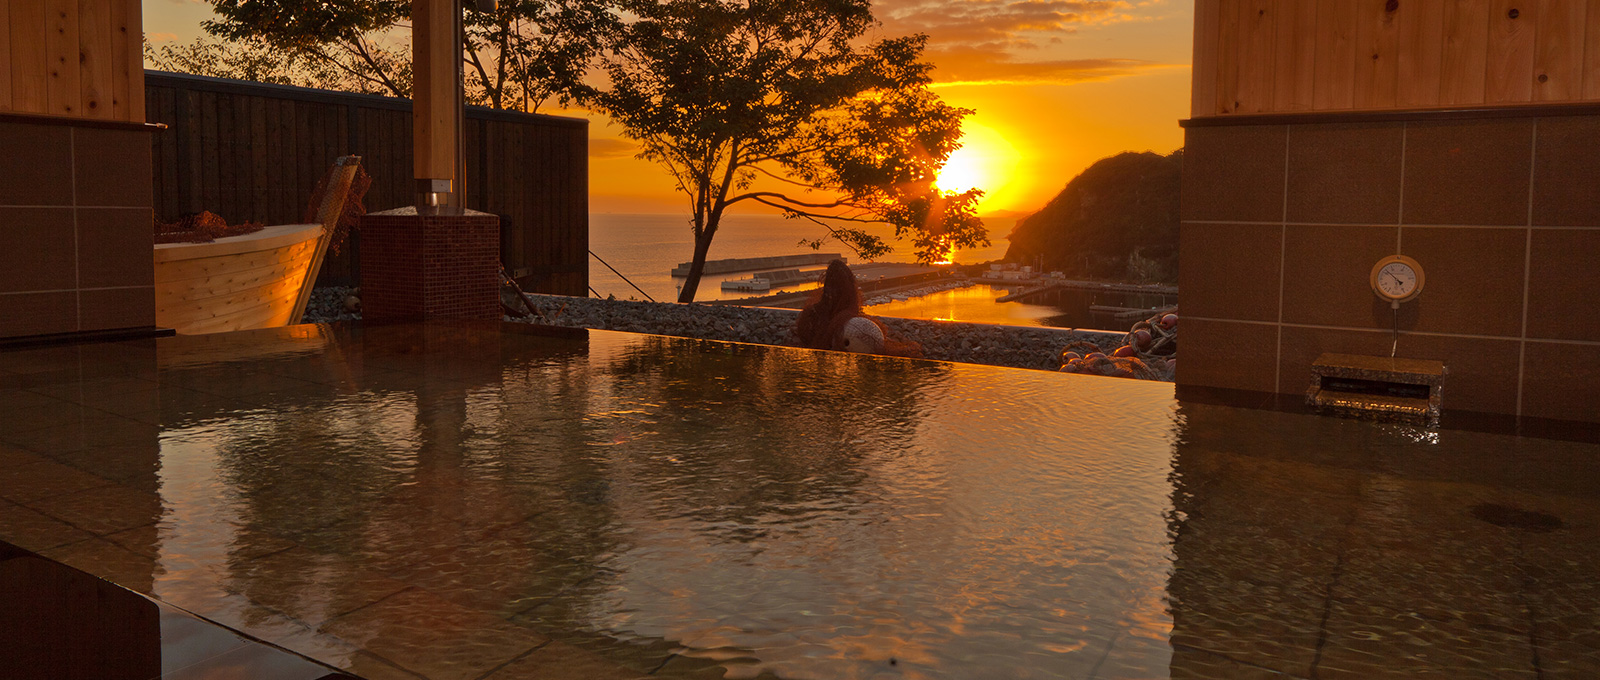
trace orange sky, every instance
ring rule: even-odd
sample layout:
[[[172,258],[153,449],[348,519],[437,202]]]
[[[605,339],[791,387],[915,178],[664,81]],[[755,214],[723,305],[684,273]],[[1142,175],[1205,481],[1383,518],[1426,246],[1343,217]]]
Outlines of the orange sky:
[[[929,53],[939,94],[951,104],[976,110],[972,148],[963,156],[959,173],[989,192],[981,210],[1031,212],[1038,209],[1070,179],[1094,161],[1126,150],[1170,152],[1183,143],[1177,121],[1188,114],[1193,4],[1191,0],[878,0],[875,5],[883,37],[921,31],[930,35]],[[653,164],[631,158],[630,145],[604,117],[579,111],[546,111],[591,118],[591,209],[595,212],[679,212],[686,208],[665,173]],[[199,23],[211,15],[210,6],[200,0],[144,0],[145,31],[152,42],[189,41],[202,34]]]

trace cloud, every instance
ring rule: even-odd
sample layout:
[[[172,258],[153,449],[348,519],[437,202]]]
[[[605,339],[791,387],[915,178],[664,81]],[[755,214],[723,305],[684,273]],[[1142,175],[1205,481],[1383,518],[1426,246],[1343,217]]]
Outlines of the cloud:
[[[882,0],[874,5],[875,12],[882,22],[886,31],[892,34],[927,33],[933,45],[944,47],[1032,47],[1033,41],[1027,34],[1076,32],[1079,26],[1115,22],[1131,18],[1126,12],[1135,7],[1124,0]]]
[[[591,159],[606,159],[632,157],[638,150],[637,144],[631,141],[617,138],[590,138],[588,154]]]
[[[168,32],[152,32],[145,35],[146,39],[153,43],[158,43],[176,41],[178,36],[174,33]]]
[[[1157,70],[1184,66],[1135,59],[1105,58],[1029,61],[1019,61],[1000,48],[964,48],[960,49],[930,50],[926,56],[937,65],[933,73],[935,87],[984,84],[1062,84],[1109,79]]]
[[[1155,20],[1166,0],[879,0],[873,5],[886,33],[896,35],[919,32],[930,36],[926,57],[937,66],[933,74],[937,86],[1014,83],[1070,83],[1115,78],[1167,67],[1171,65],[1130,58],[1061,58],[1062,39],[1084,29],[1125,22]]]

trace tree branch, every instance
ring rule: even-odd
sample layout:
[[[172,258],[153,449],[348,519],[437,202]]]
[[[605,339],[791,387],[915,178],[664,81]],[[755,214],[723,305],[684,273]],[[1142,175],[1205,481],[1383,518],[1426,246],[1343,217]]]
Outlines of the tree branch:
[[[745,200],[753,199],[765,203],[764,198],[771,197],[789,204],[806,208],[824,209],[837,208],[845,208],[860,209],[860,205],[854,202],[842,200],[829,203],[811,203],[798,200],[777,192],[750,192],[728,200],[729,204]]]
[[[359,56],[376,75],[380,83],[386,87],[398,97],[404,97],[410,94],[403,92],[388,76],[376,60],[368,51],[362,39],[357,37],[351,41],[354,45],[353,51]],[[349,72],[372,81],[373,79],[346,68]],[[342,64],[337,64],[342,68]]]
[[[884,224],[887,220],[875,219],[869,219],[844,215],[834,215],[815,213],[768,201],[761,198],[754,198],[755,201],[781,210],[788,214],[815,219],[823,219],[866,224]]]

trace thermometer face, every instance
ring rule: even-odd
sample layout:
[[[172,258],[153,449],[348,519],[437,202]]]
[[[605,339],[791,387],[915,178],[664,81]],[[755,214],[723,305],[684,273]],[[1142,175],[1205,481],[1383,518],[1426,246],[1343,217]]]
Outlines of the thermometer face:
[[[1386,296],[1397,299],[1406,297],[1416,288],[1417,280],[1416,272],[1407,264],[1400,262],[1395,262],[1383,266],[1378,275],[1377,285]]]

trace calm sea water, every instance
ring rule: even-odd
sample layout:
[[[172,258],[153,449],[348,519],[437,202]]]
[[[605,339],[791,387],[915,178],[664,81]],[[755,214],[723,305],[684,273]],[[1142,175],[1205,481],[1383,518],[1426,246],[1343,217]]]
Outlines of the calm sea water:
[[[675,300],[683,280],[671,278],[670,269],[693,258],[693,236],[687,215],[661,214],[617,214],[597,213],[590,216],[590,250],[656,300]],[[824,230],[814,224],[771,215],[727,215],[712,244],[709,260],[817,253],[841,253],[853,265],[863,261],[837,241],[826,242],[818,251],[799,242],[825,235]],[[983,262],[1002,258],[1008,245],[1004,239],[1016,220],[1009,218],[989,222],[992,245],[986,249],[957,252],[956,261],[964,263]],[[642,298],[640,293],[598,261],[590,260],[590,285],[601,295]],[[721,281],[750,277],[749,272],[705,276],[698,288],[697,300],[744,298],[749,293],[721,292]],[[909,243],[892,241],[892,229],[872,229],[895,249],[880,262],[915,262],[915,256]]]
[[[657,301],[676,300],[682,281],[669,275],[672,268],[692,259],[693,237],[686,215],[597,213],[590,216],[590,248],[606,264],[590,259],[590,282],[596,293],[644,300],[644,296],[604,265],[608,264]],[[943,319],[987,323],[1067,327],[1112,328],[1128,324],[1089,316],[1088,305],[1135,306],[1158,306],[1169,300],[1096,293],[1064,293],[1031,303],[994,301],[1015,288],[979,285],[871,307],[870,312],[882,316]],[[801,240],[818,238],[822,230],[813,224],[772,215],[728,215],[712,244],[709,260],[823,252],[844,254],[852,265],[863,262],[838,242],[826,242],[819,251],[800,244]],[[955,261],[966,265],[1002,259],[1009,244],[1005,238],[1015,224],[1016,218],[988,218],[991,245],[987,248],[957,251]],[[750,277],[749,272],[705,276],[697,292],[697,300],[745,298],[749,293],[721,291],[721,281]],[[877,230],[895,249],[878,262],[912,262],[916,259],[909,243],[892,241],[892,231],[886,228]]]

